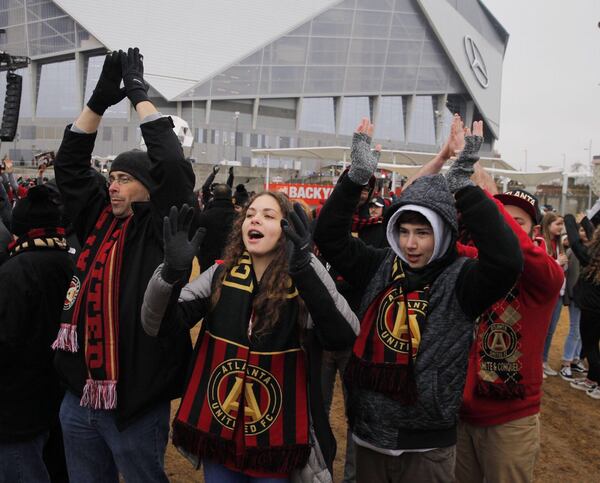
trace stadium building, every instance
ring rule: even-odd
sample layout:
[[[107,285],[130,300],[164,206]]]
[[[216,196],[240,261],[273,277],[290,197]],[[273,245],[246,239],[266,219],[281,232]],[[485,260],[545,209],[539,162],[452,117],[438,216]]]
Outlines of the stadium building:
[[[99,1],[63,0],[0,0],[0,49],[11,55],[29,56],[30,67],[16,71],[24,77],[16,140],[1,144],[0,153],[28,163],[33,153],[58,147],[66,124],[73,121],[91,93],[100,73],[105,51],[138,46],[144,55],[145,75],[153,100],[162,113],[180,116],[187,121],[196,140],[189,156],[203,164],[225,159],[236,160],[246,167],[261,163],[252,157],[252,149],[318,146],[346,146],[360,118],[368,115],[376,124],[375,140],[389,149],[435,153],[448,133],[452,110],[459,111],[467,122],[484,119],[486,136],[483,152],[491,153],[499,133],[502,64],[509,35],[480,0],[257,0]],[[137,117],[126,100],[108,111],[98,134],[95,155],[111,155],[138,145],[140,138]],[[320,168],[315,163],[282,158],[272,163],[306,172]],[[0,96],[4,97],[7,82],[3,73]]]

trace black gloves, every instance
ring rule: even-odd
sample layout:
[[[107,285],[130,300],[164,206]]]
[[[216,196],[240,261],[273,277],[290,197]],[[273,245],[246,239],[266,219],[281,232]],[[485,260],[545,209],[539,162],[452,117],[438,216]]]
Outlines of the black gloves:
[[[310,224],[307,216],[302,206],[298,203],[294,203],[294,211],[289,214],[289,218],[293,225],[293,230],[289,225],[288,219],[281,219],[281,226],[289,242],[288,247],[288,253],[289,271],[296,272],[306,267],[311,262],[311,239]]]
[[[206,233],[206,228],[199,228],[196,232],[191,240],[187,239],[194,213],[193,209],[184,204],[179,212],[175,206],[171,207],[170,213],[168,217],[164,217],[163,226],[164,254],[164,261],[161,273],[161,277],[168,283],[172,284],[185,278],[188,274],[194,257]]]
[[[144,81],[143,76],[144,71],[143,62],[143,57],[139,52],[137,47],[133,49],[129,47],[127,54],[121,52],[121,64],[123,81],[125,86],[126,94],[134,107],[140,102],[149,100],[147,93],[148,87]]]
[[[117,52],[116,51],[106,55],[100,78],[87,104],[92,111],[101,116],[103,115],[107,108],[120,102],[126,96],[125,88],[120,88],[120,83],[122,78],[121,67],[121,51]]]
[[[212,167],[213,175],[215,175],[219,172],[220,168],[219,166],[215,165]]]

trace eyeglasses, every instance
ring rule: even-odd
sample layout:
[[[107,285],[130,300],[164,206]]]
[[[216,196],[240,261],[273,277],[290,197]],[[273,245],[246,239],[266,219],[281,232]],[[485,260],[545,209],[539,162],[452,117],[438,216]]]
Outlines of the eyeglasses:
[[[125,175],[121,175],[119,176],[109,176],[108,181],[109,186],[113,184],[112,183],[116,182],[120,185],[124,185],[134,181],[135,179],[132,177]]]

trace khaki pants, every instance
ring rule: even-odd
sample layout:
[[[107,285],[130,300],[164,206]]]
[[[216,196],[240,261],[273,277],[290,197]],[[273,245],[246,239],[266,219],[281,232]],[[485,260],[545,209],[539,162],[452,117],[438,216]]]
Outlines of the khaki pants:
[[[355,443],[356,453],[356,483],[452,483],[454,475],[455,446],[440,448],[425,452],[407,452],[397,456],[385,455],[359,445]]]
[[[533,481],[533,473],[536,460],[540,450],[540,427],[539,416],[537,414],[495,426],[483,427],[474,426],[461,421],[458,427],[458,433],[456,467],[456,483],[482,483],[485,478],[485,483],[524,483]]]

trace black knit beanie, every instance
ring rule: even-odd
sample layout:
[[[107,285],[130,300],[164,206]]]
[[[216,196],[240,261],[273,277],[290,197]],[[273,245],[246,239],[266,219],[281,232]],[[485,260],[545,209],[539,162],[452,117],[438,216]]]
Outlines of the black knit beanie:
[[[135,149],[136,150],[127,151],[120,154],[112,161],[110,172],[117,171],[121,171],[129,174],[142,183],[149,191],[153,188],[155,184],[150,174],[150,160],[146,152]]]
[[[12,212],[11,230],[14,235],[21,236],[35,228],[54,228],[59,227],[61,223],[61,219],[59,207],[53,199],[53,193],[45,185],[41,185],[30,188],[26,197],[22,199],[18,200]]]
[[[235,192],[233,196],[234,200],[234,204],[241,206],[243,206],[248,203],[249,199],[249,195],[244,185],[240,184],[236,186],[236,188]]]

